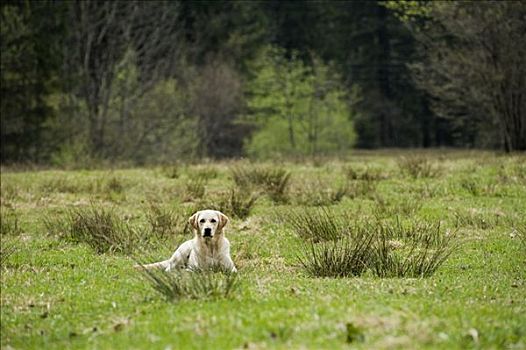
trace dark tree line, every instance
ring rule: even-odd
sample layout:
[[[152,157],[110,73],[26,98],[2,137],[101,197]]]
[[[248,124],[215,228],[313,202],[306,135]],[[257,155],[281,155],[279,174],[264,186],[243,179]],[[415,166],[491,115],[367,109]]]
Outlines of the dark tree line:
[[[333,73],[327,75],[350,93],[341,95],[350,107],[348,119],[356,131],[355,146],[363,148],[394,147],[486,147],[510,151],[526,149],[525,90],[526,5],[521,1],[456,3],[356,1],[265,1],[257,2],[225,1],[121,2],[84,0],[80,1],[3,1],[1,7],[1,162],[66,162],[72,159],[104,159],[127,160],[137,163],[171,161],[186,157],[231,157],[245,154],[245,145],[262,125],[250,122],[254,104],[250,88],[252,80],[263,77],[254,64],[271,47],[282,49],[285,60],[300,61],[306,72],[324,71],[323,62]],[[315,96],[310,101],[323,101],[324,97]],[[337,86],[330,81],[323,81],[324,86]],[[307,85],[308,77],[299,80]]]

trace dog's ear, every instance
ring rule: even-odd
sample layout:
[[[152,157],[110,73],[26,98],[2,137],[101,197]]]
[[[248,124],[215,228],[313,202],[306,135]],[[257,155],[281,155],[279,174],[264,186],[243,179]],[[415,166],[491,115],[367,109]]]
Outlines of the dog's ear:
[[[199,211],[198,211],[191,216],[188,221],[191,226],[196,229],[198,229],[198,221]]]
[[[219,222],[218,229],[220,230],[228,223],[229,219],[226,215],[218,211],[219,218]]]

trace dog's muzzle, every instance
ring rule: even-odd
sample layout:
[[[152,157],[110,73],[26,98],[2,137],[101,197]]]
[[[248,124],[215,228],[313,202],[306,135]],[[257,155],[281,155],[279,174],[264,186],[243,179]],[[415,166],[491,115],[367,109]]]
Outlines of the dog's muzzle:
[[[205,228],[204,230],[203,237],[212,237],[212,229],[210,228]]]

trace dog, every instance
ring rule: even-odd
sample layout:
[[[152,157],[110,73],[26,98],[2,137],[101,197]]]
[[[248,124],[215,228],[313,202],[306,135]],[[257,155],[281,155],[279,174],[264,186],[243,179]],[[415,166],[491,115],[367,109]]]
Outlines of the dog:
[[[142,267],[147,269],[160,268],[169,271],[175,268],[185,267],[190,270],[199,270],[219,267],[228,272],[238,272],[230,256],[230,243],[224,234],[223,229],[229,220],[228,217],[219,211],[213,210],[203,210],[195,213],[189,219],[189,223],[194,229],[194,238],[185,242],[179,246],[172,256],[168,260],[144,265],[136,265],[136,269]]]

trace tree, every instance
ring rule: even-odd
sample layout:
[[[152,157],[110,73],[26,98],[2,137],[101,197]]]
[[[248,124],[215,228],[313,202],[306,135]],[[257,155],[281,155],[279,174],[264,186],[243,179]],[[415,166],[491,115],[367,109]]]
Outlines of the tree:
[[[434,98],[432,108],[440,116],[454,121],[463,133],[471,131],[471,138],[474,145],[481,145],[480,135],[490,135],[490,140],[497,139],[506,151],[526,150],[526,20],[526,3],[518,1],[472,3],[456,2],[433,2],[418,4],[412,2],[390,3],[391,7],[398,11],[406,20],[420,44],[423,51],[423,62],[417,62],[412,65],[413,74],[420,87]]]
[[[52,145],[45,142],[45,122],[51,116],[52,111],[46,100],[47,95],[58,90],[58,79],[60,63],[60,48],[59,43],[64,31],[63,23],[61,19],[65,7],[62,3],[54,5],[46,1],[35,3],[3,2],[1,6],[0,36],[1,66],[0,72],[1,100],[1,138],[2,144],[0,155],[1,161],[39,161],[46,160]],[[55,11],[48,11],[51,7]]]
[[[107,136],[110,119],[109,110],[114,91],[114,83],[120,62],[126,63],[125,57],[130,54],[137,71],[138,82],[133,90],[125,91],[126,96],[120,95],[124,98],[120,125],[124,129],[133,102],[145,93],[161,80],[172,75],[180,48],[177,44],[179,31],[177,4],[161,2],[147,3],[131,1],[127,2],[102,2],[87,0],[79,2],[70,3],[67,24],[71,34],[64,46],[65,71],[73,85],[65,90],[80,96],[84,103],[89,125],[89,149],[93,157],[106,157],[112,154],[108,146],[112,141]]]
[[[354,140],[354,134],[348,97],[337,76],[318,59],[314,57],[312,66],[307,66],[293,54],[291,58],[286,58],[283,49],[269,47],[264,50],[260,57],[254,64],[254,78],[248,85],[248,115],[245,120],[254,124],[257,130],[247,145],[247,152],[252,155],[267,157],[273,155],[315,155],[333,151],[342,151],[350,148]]]

